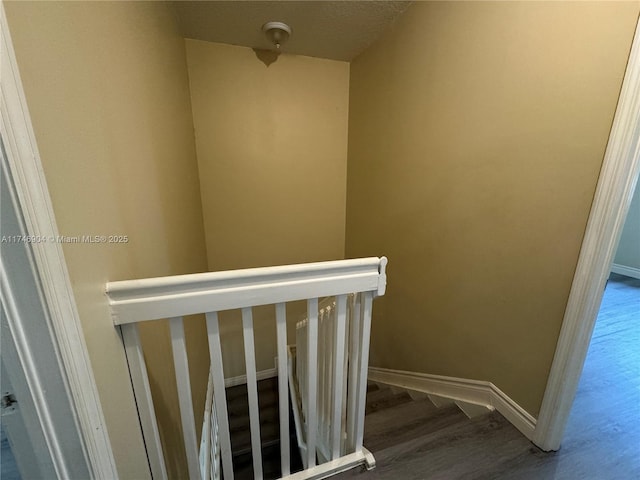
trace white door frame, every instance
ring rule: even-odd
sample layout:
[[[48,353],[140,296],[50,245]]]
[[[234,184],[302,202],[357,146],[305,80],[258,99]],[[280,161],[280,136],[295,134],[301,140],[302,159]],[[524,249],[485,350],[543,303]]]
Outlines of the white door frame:
[[[22,478],[92,478],[85,445],[75,419],[67,381],[61,367],[60,356],[48,325],[48,312],[43,298],[41,283],[36,273],[31,246],[28,242],[11,240],[23,238],[27,235],[5,154],[2,148],[0,172],[0,230],[2,234],[2,247],[0,251],[0,330],[3,395],[12,394],[16,403],[7,408],[2,408],[2,423],[11,445],[18,469]]]
[[[640,169],[640,22],[636,30],[617,107],[575,273],[545,393],[533,438],[534,443],[545,451],[558,449],[567,423],[576,392],[615,251],[622,231]]]
[[[66,375],[79,429],[86,446],[88,458],[95,478],[117,479],[118,475],[94,377],[85,343],[81,325],[61,245],[55,241],[59,234],[29,114],[7,21],[4,5],[0,2],[0,91],[0,131],[5,145],[8,165],[24,221],[27,234],[48,240],[32,242],[34,273],[40,281],[48,315],[47,320],[54,341],[57,345],[61,361],[60,368]]]

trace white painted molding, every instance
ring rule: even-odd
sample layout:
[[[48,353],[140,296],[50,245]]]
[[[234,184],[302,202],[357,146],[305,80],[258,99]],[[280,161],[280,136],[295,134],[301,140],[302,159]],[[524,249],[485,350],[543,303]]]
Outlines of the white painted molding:
[[[240,376],[230,377],[225,379],[225,388],[229,388],[235,386],[242,385],[247,383],[247,379],[246,375],[238,375]],[[277,377],[278,373],[276,368],[267,369],[258,371],[256,375],[257,381],[259,381],[271,378]]]
[[[89,458],[96,478],[118,478],[116,467],[90,362],[63,254],[61,245],[53,242],[32,243],[34,259],[42,287],[51,322],[50,327],[60,352],[64,370],[68,379],[79,426],[86,445]],[[1,116],[0,127],[6,150],[8,162],[28,234],[45,238],[57,238],[58,231],[22,85],[8,26],[4,5],[0,3],[0,64]]]
[[[373,455],[365,448],[360,449],[362,450],[341,457],[299,472],[294,473],[283,477],[279,480],[321,480],[346,471],[362,465],[368,470],[375,468],[375,460]]]
[[[636,30],[616,111],[578,261],[551,369],[540,412],[533,441],[543,450],[555,450],[559,448],[573,402],[602,298],[604,288],[632,197],[640,168],[640,24]]]
[[[25,388],[18,392],[18,383],[12,380],[19,406],[25,422],[22,428],[33,428],[35,432],[28,432],[35,437],[40,431],[45,443],[31,446],[29,441],[23,446],[34,449],[39,464],[37,469],[44,468],[43,472],[58,478],[71,478],[72,474],[86,476],[90,475],[91,469],[83,439],[73,419],[64,425],[54,413],[72,413],[72,408],[58,408],[65,405],[72,406],[65,387],[60,390],[59,383],[64,383],[63,371],[43,372],[39,365],[39,352],[46,351],[48,359],[54,357],[53,362],[59,360],[53,349],[53,339],[46,335],[46,340],[38,345],[38,352],[34,351],[30,336],[33,331],[25,327],[22,319],[26,314],[39,319],[46,318],[46,310],[40,310],[40,296],[31,289],[22,284],[16,285],[12,283],[7,275],[7,266],[2,258],[0,262],[0,297],[6,325],[2,335],[7,335],[11,340],[13,354],[9,356],[4,343],[2,352],[3,364],[13,376],[21,374]],[[25,254],[24,260],[28,259],[28,244]],[[45,470],[49,465],[53,467],[51,471]],[[33,275],[33,280],[37,283],[37,276]],[[57,384],[51,384],[52,378]],[[35,450],[39,446],[43,450]],[[29,273],[34,273],[32,267]],[[39,340],[44,340],[41,334]],[[17,269],[8,267],[13,271]]]
[[[611,268],[611,272],[637,279],[640,279],[640,269],[638,268],[617,264],[614,263]]]
[[[374,367],[369,367],[369,381],[420,392],[465,403],[477,405],[490,409],[495,409],[500,413],[526,437],[532,440],[537,420],[527,412],[491,382],[397,370]]]
[[[474,418],[486,414],[495,410],[492,406],[479,405],[472,403],[465,402],[460,400],[453,401],[463,413],[469,418]]]
[[[371,291],[379,295],[384,294],[386,283],[385,269],[387,258],[367,258],[226,271],[111,282],[107,283],[106,290],[111,308],[114,324],[118,325],[140,321],[182,316],[198,313],[218,311],[336,295],[348,292],[360,292]]]

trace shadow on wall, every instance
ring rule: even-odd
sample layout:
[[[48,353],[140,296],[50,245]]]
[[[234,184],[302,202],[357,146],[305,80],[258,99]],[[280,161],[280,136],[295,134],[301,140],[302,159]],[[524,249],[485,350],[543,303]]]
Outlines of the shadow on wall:
[[[185,452],[180,439],[182,439],[182,427],[172,414],[173,410],[168,407],[164,396],[160,395],[154,395],[153,399],[156,418],[165,420],[158,422],[158,429],[167,471],[170,478],[180,478],[180,473],[187,461]],[[160,390],[160,386],[150,374],[149,378],[150,388],[152,392]],[[167,429],[167,422],[169,425]]]
[[[278,59],[280,53],[272,50],[259,49],[255,48],[253,50],[257,58],[268,67]]]

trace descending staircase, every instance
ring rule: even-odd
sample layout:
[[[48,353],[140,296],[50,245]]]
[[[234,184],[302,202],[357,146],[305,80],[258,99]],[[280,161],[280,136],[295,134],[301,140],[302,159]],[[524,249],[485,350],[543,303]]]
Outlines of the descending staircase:
[[[512,433],[516,431],[499,413],[454,401],[440,397],[393,389],[387,386],[372,384],[368,387],[364,443],[376,458],[376,469],[366,472],[362,469],[356,469],[337,475],[336,479],[356,478],[362,480],[389,479],[452,479],[473,477],[462,475],[456,469],[465,453],[475,449],[476,443],[505,441],[510,438],[502,436],[502,428]]]
[[[383,384],[368,384],[365,424],[365,446],[376,456],[377,468],[365,474],[360,468],[336,476],[343,479],[362,476],[363,480],[371,478],[398,479],[398,462],[403,462],[402,467],[412,469],[411,464],[399,459],[405,455],[423,456],[436,449],[451,450],[457,442],[478,437],[479,432],[500,428],[505,421],[500,415],[485,408],[462,403],[441,397],[389,387]],[[258,382],[258,392],[264,480],[280,478],[280,452],[277,377]],[[235,477],[240,480],[253,479],[249,417],[246,384],[227,388],[227,397]],[[302,464],[296,445],[295,432],[293,426],[290,435],[292,472],[302,470]],[[415,472],[419,479],[422,472]]]
[[[277,378],[269,378],[258,382],[258,397],[262,453],[263,457],[263,476],[264,480],[280,478],[280,456],[278,394]],[[232,447],[235,478],[241,480],[254,478],[253,473],[251,447],[249,409],[246,384],[227,388],[226,393],[230,425],[231,447]],[[302,470],[302,465],[297,447],[291,448],[292,472]],[[290,445],[296,446],[295,431],[293,428],[290,432]],[[293,427],[293,419],[289,423]]]
[[[383,467],[379,452],[391,446],[402,444],[429,433],[436,432],[447,427],[468,422],[469,418],[454,402],[444,402],[439,408],[427,397],[413,400],[408,392],[404,391],[396,393],[390,387],[373,385],[368,393],[365,423],[365,444],[376,457],[378,467]]]

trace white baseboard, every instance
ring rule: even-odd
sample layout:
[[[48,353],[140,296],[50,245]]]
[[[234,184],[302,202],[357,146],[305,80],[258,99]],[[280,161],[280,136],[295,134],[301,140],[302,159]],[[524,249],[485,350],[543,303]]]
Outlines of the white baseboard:
[[[537,420],[527,412],[491,382],[435,375],[413,372],[388,369],[373,367],[369,367],[369,380],[375,382],[438,396],[481,406],[492,409],[494,408],[500,413],[524,435],[532,440]]]
[[[239,375],[241,376],[230,377],[225,379],[225,388],[227,388],[248,383],[246,375]],[[277,368],[265,369],[267,370],[258,371],[256,375],[258,381],[270,378],[277,377]]]
[[[638,279],[640,279],[640,269],[638,268],[617,264],[614,263],[611,268],[611,272],[619,274]]]

